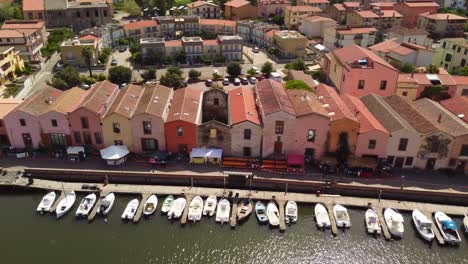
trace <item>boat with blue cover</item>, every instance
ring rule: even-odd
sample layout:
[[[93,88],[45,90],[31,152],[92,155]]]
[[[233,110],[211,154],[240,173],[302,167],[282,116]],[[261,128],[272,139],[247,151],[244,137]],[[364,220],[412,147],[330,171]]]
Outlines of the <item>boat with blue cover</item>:
[[[266,213],[266,208],[265,204],[260,201],[257,201],[255,207],[255,211],[257,219],[261,224],[267,223],[268,221],[268,217]]]
[[[434,216],[439,230],[444,239],[445,243],[455,245],[457,245],[461,243],[461,239],[458,232],[458,228],[456,223],[448,216],[444,213],[439,211],[437,212],[436,212]]]

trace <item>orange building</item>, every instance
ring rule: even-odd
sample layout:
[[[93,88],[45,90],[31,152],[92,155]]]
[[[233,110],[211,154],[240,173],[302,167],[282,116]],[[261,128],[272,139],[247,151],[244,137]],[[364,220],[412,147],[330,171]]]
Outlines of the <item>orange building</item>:
[[[226,2],[224,6],[225,6],[224,15],[226,20],[240,20],[245,19],[256,18],[257,16],[257,7],[252,5],[249,1],[243,0],[231,0],[233,1]]]

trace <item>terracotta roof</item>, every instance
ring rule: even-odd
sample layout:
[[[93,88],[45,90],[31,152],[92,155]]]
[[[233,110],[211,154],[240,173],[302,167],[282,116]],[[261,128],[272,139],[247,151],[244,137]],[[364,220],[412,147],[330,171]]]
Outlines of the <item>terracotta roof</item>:
[[[396,2],[379,2],[375,3],[371,3],[370,6],[377,7],[378,7],[382,10],[393,10],[393,9],[396,4]]]
[[[363,10],[361,11],[355,11],[358,15],[364,18],[378,18],[383,17],[387,18],[394,17],[403,17],[399,12],[392,10],[381,10],[382,14],[378,14],[370,10]]]
[[[307,74],[302,71],[290,70],[288,75],[291,79],[295,80],[299,80],[302,81],[307,84],[310,88],[314,89],[316,85],[316,82],[315,82],[310,74]]]
[[[204,5],[208,5],[217,7],[219,6],[211,2],[201,1],[196,1],[188,4],[186,5],[189,7],[194,8],[199,7]]]
[[[468,85],[468,76],[451,75],[451,77],[455,82],[458,85]]]
[[[37,90],[30,96],[28,97],[21,103],[18,106],[14,111],[20,111],[28,113],[34,116],[39,116],[44,113],[48,112],[52,107],[52,105],[59,97],[63,92],[62,91],[52,87],[47,86],[42,89]]]
[[[441,101],[440,104],[456,116],[461,119],[466,123],[468,123],[468,97],[466,96],[459,96],[453,98]]]
[[[360,2],[343,2],[342,5],[347,8],[359,8],[360,6]]]
[[[269,5],[274,4],[291,4],[292,2],[288,0],[259,0],[258,3]]]
[[[257,82],[256,89],[257,96],[260,103],[260,108],[262,116],[266,116],[275,113],[279,111],[283,111],[290,114],[294,116],[295,112],[293,107],[283,87],[283,84],[279,82],[269,79],[268,79]]]
[[[357,45],[353,44],[354,45],[347,46],[343,48],[334,50],[333,53],[337,59],[341,61],[343,65],[348,66],[355,61],[363,59],[370,58],[374,63],[378,63],[396,71],[394,67],[387,62],[376,54],[369,50],[361,47]]]
[[[252,89],[247,88],[243,87],[240,87],[229,91],[229,109],[231,124],[233,125],[247,121],[249,121],[255,124],[260,125],[260,121],[258,112],[256,106],[254,95]]]
[[[200,19],[200,25],[218,25],[231,27],[235,27],[236,25],[236,21],[231,20],[219,19]]]
[[[362,102],[357,97],[347,94],[343,94],[342,97],[345,103],[350,107],[351,107],[358,119],[360,124],[360,128],[359,132],[364,133],[376,130],[383,132],[388,134],[388,132],[385,128],[373,115]]]
[[[4,22],[4,23],[1,27],[1,29],[42,29],[44,26],[44,21],[36,20],[8,20]]]
[[[342,11],[346,11],[346,9],[343,4],[333,4],[333,5],[337,10]]]
[[[65,91],[52,103],[50,111],[54,111],[59,112],[65,114],[69,113],[75,110],[81,103],[87,93],[88,92],[78,87],[75,87]]]
[[[22,38],[25,36],[29,36],[36,32],[38,30],[34,29],[0,29],[0,38]]]
[[[95,41],[95,42],[100,40],[100,38],[91,34],[86,34],[88,35],[85,35],[79,38],[80,41],[85,40],[91,40]]]
[[[107,112],[104,114],[104,118],[113,114],[117,114],[129,119],[132,117],[136,110],[140,99],[141,99],[143,92],[143,88],[140,86],[131,84],[120,90],[122,91],[118,94],[115,98]]]
[[[2,119],[11,111],[21,103],[21,100],[19,99],[2,99],[4,98],[0,99],[0,119]]]
[[[288,10],[292,12],[316,12],[318,13],[323,11],[318,7],[312,6],[303,5],[301,6],[289,6],[285,7],[285,10]]]
[[[23,11],[37,11],[44,10],[44,0],[23,0],[22,3],[23,8],[22,6]]]
[[[316,92],[320,99],[324,105],[326,104],[329,111],[332,115],[329,114],[331,121],[338,120],[346,118],[356,122],[358,122],[356,117],[336,91],[335,89],[327,85],[320,83],[316,88]]]
[[[324,117],[329,119],[328,112],[323,106],[322,104],[315,94],[311,92],[302,90],[285,90],[293,107],[297,116],[303,116],[311,114],[316,114]]]
[[[427,134],[439,131],[439,129],[416,109],[414,102],[405,99],[397,95],[391,95],[393,96],[384,97],[385,102],[389,105],[396,111],[417,131],[422,134]]]
[[[308,4],[318,4],[322,3],[325,4],[330,2],[327,0],[303,0],[303,3]]]
[[[420,16],[436,20],[468,20],[466,17],[459,16],[454,14],[446,13],[433,13],[435,14],[423,13],[425,14],[420,14]]]
[[[157,22],[154,20],[140,20],[142,21],[137,21],[128,23],[123,26],[125,30],[131,30],[140,29],[148,27],[155,27],[157,26]]]
[[[438,8],[439,6],[438,4],[432,1],[418,1],[416,2],[402,2],[406,5],[410,7],[433,7]]]
[[[377,32],[377,29],[373,27],[357,27],[357,28],[339,29],[336,30],[336,32],[342,35],[353,34],[367,34],[375,32]]]
[[[212,39],[214,40],[203,40],[203,45],[209,46],[218,45],[218,40],[216,39]]]
[[[327,21],[336,22],[336,21],[330,18],[321,16],[310,16],[303,19],[311,22],[323,21]]]
[[[273,38],[273,36],[275,33],[281,31],[278,29],[272,29],[268,31],[264,34],[265,36],[266,37]]]
[[[179,40],[172,40],[168,41],[165,41],[164,44],[165,47],[175,47],[182,46],[182,42]]]
[[[402,35],[426,35],[427,37],[428,33],[428,32],[423,29],[419,28],[408,28],[400,26],[398,26],[390,29],[389,28],[389,32],[391,32]]]
[[[401,55],[407,55],[416,51],[417,50],[428,50],[428,49],[422,46],[416,44],[408,43],[399,43],[397,38],[393,38],[369,47],[370,50],[377,52],[381,52],[385,53],[394,52]]]
[[[464,135],[468,135],[468,124],[453,114],[438,103],[432,100],[425,98],[415,101],[416,107],[421,113],[424,116],[434,124],[441,130],[455,137]]]
[[[82,107],[96,114],[96,115],[103,114],[109,106],[111,104],[112,100],[119,91],[118,85],[112,83],[106,80],[106,81],[96,83],[90,90],[88,94],[79,107]]]
[[[166,122],[170,122],[179,120],[188,122],[194,124],[198,124],[199,115],[201,107],[201,103],[202,91],[197,89],[189,88],[177,89],[179,90],[174,91],[173,98],[171,106]]]
[[[142,96],[139,102],[136,110],[133,116],[141,114],[147,114],[162,118],[164,117],[164,112],[171,98],[172,93],[172,89],[162,85],[156,85],[150,86],[144,88]]]
[[[251,5],[252,4],[248,1],[244,0],[233,0],[228,2],[227,2],[223,5],[228,6],[230,6],[236,8],[247,5]]]

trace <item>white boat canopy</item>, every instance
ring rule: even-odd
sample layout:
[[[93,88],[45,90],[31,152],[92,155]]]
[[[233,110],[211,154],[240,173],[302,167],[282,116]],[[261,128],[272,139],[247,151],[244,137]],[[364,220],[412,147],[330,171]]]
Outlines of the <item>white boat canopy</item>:
[[[209,162],[218,163],[220,159],[221,161],[223,150],[221,149],[211,149],[193,148],[190,155],[192,164],[193,163],[198,163]],[[198,161],[203,159],[203,162]]]
[[[106,160],[108,165],[119,165],[125,162],[126,158],[126,157],[129,153],[128,147],[125,145],[113,145],[101,150],[100,151],[100,152],[102,159]]]

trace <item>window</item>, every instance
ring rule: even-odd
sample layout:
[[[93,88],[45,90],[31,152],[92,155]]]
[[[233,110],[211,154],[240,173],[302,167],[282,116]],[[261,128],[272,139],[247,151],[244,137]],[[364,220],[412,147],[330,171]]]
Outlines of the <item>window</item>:
[[[43,18],[42,13],[38,13],[38,17],[41,21]]]
[[[365,84],[365,80],[359,80],[358,85],[358,89],[364,89]]]
[[[448,166],[452,167],[456,165],[457,159],[453,158],[452,157],[449,161],[449,162]]]
[[[392,156],[388,156],[386,161],[390,164],[393,165],[394,159],[396,157]]]
[[[92,144],[91,134],[88,132],[83,132],[83,136],[84,142],[87,146],[88,145]]]
[[[58,123],[56,119],[52,119],[51,122],[52,127],[58,127]]]
[[[31,21],[33,18],[33,13],[28,13],[28,16]]]
[[[210,129],[210,136],[208,136],[212,139],[216,138],[217,136],[217,130],[215,128],[211,128],[213,129]]]
[[[143,121],[143,130],[144,134],[151,134],[152,132],[152,126],[150,121]]]
[[[387,86],[387,82],[388,81],[385,80],[381,81],[380,86],[380,90],[385,90]]]
[[[411,166],[413,163],[413,157],[406,157],[405,164],[405,166]]]
[[[90,16],[89,11],[86,11],[86,17],[89,17]]]
[[[460,156],[468,156],[468,145],[462,145],[461,151],[460,152]]]
[[[407,138],[401,138],[399,143],[398,150],[401,151],[405,151],[407,150],[408,140]]]
[[[276,121],[275,126],[275,133],[278,134],[283,134],[284,130],[284,121]]]
[[[98,10],[95,10],[95,17],[99,17],[99,13]]]
[[[107,17],[107,10],[104,10],[103,13],[104,17]]]
[[[153,151],[157,149],[157,141],[154,139],[149,139],[141,138],[142,146],[143,151]]]
[[[102,138],[101,133],[97,132],[94,133],[95,140],[95,144],[102,144]]]
[[[408,91],[407,93],[406,91],[402,93],[402,96],[406,97],[408,95]]]
[[[219,105],[219,99],[218,98],[214,98],[213,104],[217,106]]]
[[[66,144],[66,138],[64,134],[58,133],[51,133],[50,135],[49,133],[50,144],[54,146],[65,146]]]
[[[461,47],[458,47],[457,49],[457,53],[460,53],[461,51]]]
[[[183,129],[183,127],[177,127],[177,135],[178,137],[182,137],[184,132]]]
[[[462,59],[460,65],[462,67],[464,67],[466,64],[466,59]]]
[[[89,121],[87,117],[82,117],[80,118],[81,120],[81,125],[83,129],[89,129]]]
[[[376,140],[369,140],[368,147],[368,149],[375,149],[376,147]]]
[[[307,141],[309,142],[313,142],[315,141],[316,131],[315,129],[309,129],[308,132],[307,137]]]
[[[445,61],[449,61],[447,62],[451,61],[452,57],[452,55],[450,54],[446,54],[445,59]]]
[[[76,15],[79,19],[81,15],[79,10],[78,12],[77,10]]]
[[[120,133],[120,124],[118,123],[113,123],[113,132],[116,133]]]
[[[245,129],[244,132],[244,139],[246,140],[250,140],[251,138],[251,130],[249,129]]]
[[[74,138],[76,143],[80,143],[82,142],[81,140],[81,136],[80,132],[74,132]]]
[[[22,126],[26,126],[26,122],[25,119],[19,119],[20,125]]]
[[[436,141],[434,141],[431,146],[431,153],[437,153],[439,151],[440,143],[438,140]]]
[[[251,148],[249,147],[244,147],[243,150],[243,156],[246,157],[250,157],[251,155]]]

